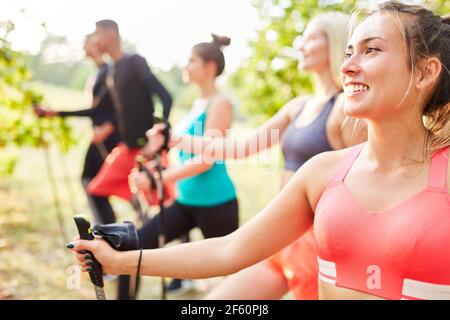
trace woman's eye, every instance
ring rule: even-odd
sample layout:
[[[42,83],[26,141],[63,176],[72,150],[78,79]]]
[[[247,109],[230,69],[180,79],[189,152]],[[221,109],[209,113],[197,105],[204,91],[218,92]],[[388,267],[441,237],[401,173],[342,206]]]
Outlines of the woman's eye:
[[[377,51],[381,51],[377,48],[373,47],[369,47],[366,49],[366,53],[371,53]]]
[[[365,51],[365,52],[363,53],[368,54],[378,51],[382,51],[378,48],[374,47],[368,47]],[[353,52],[346,52],[344,55],[344,59],[349,59],[353,54]]]

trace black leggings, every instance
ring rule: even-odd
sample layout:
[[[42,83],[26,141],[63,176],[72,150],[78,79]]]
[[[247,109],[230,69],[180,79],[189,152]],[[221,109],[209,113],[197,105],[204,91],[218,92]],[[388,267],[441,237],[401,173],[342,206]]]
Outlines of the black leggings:
[[[82,183],[84,188],[85,188],[88,201],[90,207],[96,223],[105,224],[115,223],[116,218],[113,209],[107,197],[96,196],[90,195],[87,191],[87,186],[92,179],[96,176],[103,164],[104,160],[97,146],[93,144],[90,144],[85,158],[82,176]],[[117,134],[113,133],[105,140],[103,144],[108,153],[118,144],[118,138]]]
[[[236,198],[223,204],[210,207],[198,207],[182,205],[176,201],[164,211],[165,215],[165,226],[164,233],[166,244],[186,234],[195,227],[199,227],[204,237],[207,238],[224,236],[232,232],[237,229],[239,224],[238,217],[238,203]],[[160,218],[157,214],[155,217],[145,223],[138,233],[139,239],[140,247],[144,249],[149,249],[158,248],[158,237],[160,230]],[[119,276],[118,300],[125,300],[134,299],[135,295],[130,288],[130,276]],[[137,287],[135,292],[137,293]]]

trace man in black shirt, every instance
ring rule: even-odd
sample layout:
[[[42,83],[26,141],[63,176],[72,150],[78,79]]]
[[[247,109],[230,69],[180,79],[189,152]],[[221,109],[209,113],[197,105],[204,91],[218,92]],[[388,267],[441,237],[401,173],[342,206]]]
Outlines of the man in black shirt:
[[[112,153],[110,158],[105,163],[100,172],[89,186],[89,192],[94,195],[103,196],[115,195],[131,201],[132,195],[128,185],[128,175],[134,165],[135,158],[146,142],[145,132],[153,126],[154,112],[153,95],[157,95],[162,102],[164,120],[168,119],[172,103],[172,99],[169,93],[151,71],[144,58],[140,55],[124,53],[121,47],[118,24],[111,20],[101,20],[96,23],[95,37],[100,51],[110,56],[113,62],[107,77],[108,88],[112,98],[117,118],[117,126],[120,136],[121,143]]]

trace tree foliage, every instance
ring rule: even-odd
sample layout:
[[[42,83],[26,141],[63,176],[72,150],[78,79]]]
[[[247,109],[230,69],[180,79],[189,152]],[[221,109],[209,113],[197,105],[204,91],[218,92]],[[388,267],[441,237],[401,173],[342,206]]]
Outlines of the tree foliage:
[[[297,69],[298,60],[292,55],[292,47],[294,39],[303,32],[309,20],[315,15],[321,12],[333,10],[349,13],[358,7],[370,5],[374,1],[353,0],[254,0],[253,4],[257,8],[260,18],[260,26],[254,37],[249,44],[251,52],[248,59],[244,63],[232,79],[232,85],[237,88],[245,111],[253,116],[258,115],[264,118],[273,115],[289,100],[299,95],[312,92],[312,86],[311,77]],[[424,0],[425,4],[436,12],[441,14],[448,13],[450,4],[449,0]]]
[[[34,80],[40,81],[78,90],[83,90],[87,80],[95,71],[95,66],[82,59],[78,56],[71,59],[67,57],[67,53],[73,50],[66,37],[47,33],[46,37],[41,43],[39,52],[36,54],[24,54],[27,64],[32,72]]]
[[[8,40],[8,35],[14,28],[14,24],[10,21],[5,22],[0,22],[0,136],[0,148],[11,145],[24,146],[31,146],[35,147],[56,142],[63,150],[67,150],[75,141],[70,134],[70,130],[63,120],[59,119],[44,119],[40,120],[35,117],[32,108],[33,103],[39,103],[44,98],[30,87],[31,73],[25,62],[25,59],[23,54],[12,49]]]

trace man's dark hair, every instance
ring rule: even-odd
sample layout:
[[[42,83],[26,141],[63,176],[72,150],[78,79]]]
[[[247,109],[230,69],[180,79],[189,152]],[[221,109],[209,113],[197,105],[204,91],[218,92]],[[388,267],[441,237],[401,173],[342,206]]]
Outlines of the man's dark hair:
[[[118,24],[114,21],[109,19],[105,19],[96,22],[96,26],[104,29],[108,29],[114,31],[119,35],[119,29]]]

